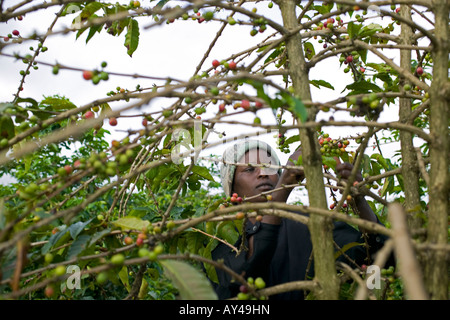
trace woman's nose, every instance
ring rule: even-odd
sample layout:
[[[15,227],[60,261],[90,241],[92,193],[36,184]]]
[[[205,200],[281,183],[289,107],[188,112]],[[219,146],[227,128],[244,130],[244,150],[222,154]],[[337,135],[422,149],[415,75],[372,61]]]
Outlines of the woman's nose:
[[[261,167],[257,168],[260,170],[258,173],[259,176],[266,176],[273,175],[277,173],[277,170],[273,168],[267,167]]]

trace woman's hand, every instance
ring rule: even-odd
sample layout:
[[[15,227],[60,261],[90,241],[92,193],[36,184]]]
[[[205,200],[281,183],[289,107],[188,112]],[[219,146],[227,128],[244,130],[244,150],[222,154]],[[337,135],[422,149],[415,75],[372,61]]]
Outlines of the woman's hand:
[[[370,221],[377,222],[376,216],[362,194],[354,195],[350,194],[352,195],[352,200],[350,203],[357,214],[359,214],[360,218]],[[350,177],[352,171],[354,167],[352,164],[345,162],[341,164],[338,158],[336,168],[337,176],[341,179],[347,181]],[[363,178],[360,172],[357,172],[355,176],[355,181],[361,182]]]
[[[338,158],[337,160],[336,171],[339,178],[340,178],[346,181],[350,178],[351,173],[353,169],[353,165],[347,162],[341,163],[340,162]],[[354,180],[359,182],[363,180],[363,178],[360,172],[357,172]]]
[[[303,169],[297,168],[287,168],[283,170],[283,171],[279,179],[275,189],[282,189],[272,193],[273,201],[286,202],[291,192],[294,188],[292,185],[296,185],[304,179],[304,173]],[[301,150],[299,147],[290,157],[286,164],[288,166],[296,166],[295,163],[301,155]],[[286,186],[292,186],[290,187],[284,187]]]
[[[297,168],[286,168],[283,172],[280,178],[280,184],[287,185],[297,184],[298,183],[304,179],[304,173],[303,169]],[[297,162],[298,158],[301,156],[302,152],[301,153],[301,148],[298,148],[289,158],[289,159],[286,164],[288,166],[296,166],[295,162]]]

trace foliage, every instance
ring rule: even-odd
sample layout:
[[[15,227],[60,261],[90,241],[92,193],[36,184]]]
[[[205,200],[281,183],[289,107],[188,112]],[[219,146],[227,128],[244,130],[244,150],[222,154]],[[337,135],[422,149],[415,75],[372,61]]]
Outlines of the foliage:
[[[146,39],[143,35],[154,27],[164,28],[173,23],[204,24],[204,28],[217,27],[249,32],[248,37],[258,40],[256,45],[229,57],[217,57],[218,64],[209,65],[211,49],[220,37],[219,31],[191,79],[181,80],[175,75],[166,78],[125,74],[131,78],[151,79],[155,83],[147,88],[137,85],[135,89],[117,88],[106,93],[98,92],[96,100],[78,106],[72,98],[57,94],[41,97],[22,97],[21,90],[27,85],[26,78],[40,67],[50,67],[55,77],[70,71],[92,83],[93,87],[125,73],[109,72],[107,62],[92,70],[64,65],[64,59],[54,63],[44,62],[48,34],[22,34],[3,30],[0,52],[3,58],[23,63],[19,88],[13,99],[0,104],[0,175],[10,183],[0,186],[0,292],[2,298],[41,299],[169,299],[196,297],[215,298],[204,273],[213,281],[217,279],[211,261],[211,252],[220,240],[233,245],[241,233],[243,221],[220,189],[217,156],[201,157],[193,152],[207,147],[214,137],[225,138],[216,128],[218,124],[237,125],[277,131],[272,141],[283,153],[290,154],[299,144],[298,128],[312,123],[322,155],[326,186],[333,210],[355,217],[349,202],[342,199],[343,184],[335,174],[337,161],[355,163],[359,158],[364,181],[351,186],[352,191],[365,194],[378,218],[388,227],[387,204],[394,200],[405,203],[405,181],[401,170],[403,157],[400,148],[393,157],[385,148],[401,141],[403,131],[415,134],[414,141],[420,143],[417,171],[423,170],[418,182],[420,201],[415,216],[421,219],[421,229],[427,225],[429,183],[427,179],[429,152],[430,109],[429,89],[433,80],[431,48],[413,43],[407,48],[418,54],[407,71],[383,54],[389,49],[400,50],[398,32],[405,23],[395,2],[368,10],[368,4],[349,5],[348,1],[300,3],[302,43],[307,67],[312,69],[328,59],[339,65],[344,91],[337,93],[341,83],[334,83],[327,76],[309,81],[310,87],[319,89],[321,93],[333,91],[340,98],[319,102],[304,100],[293,87],[283,25],[275,21],[274,3],[266,1],[259,3],[160,1],[122,3],[78,1],[43,3],[36,7],[20,6],[0,14],[1,23],[17,20],[24,24],[34,10],[38,15],[48,7],[61,8],[55,20],[69,18],[72,25],[61,33],[90,45],[105,34],[122,39],[125,52],[132,58]],[[393,270],[383,270],[384,293],[374,293],[380,299],[405,299],[402,280]],[[379,120],[382,114],[395,111],[400,99],[411,101],[411,120],[406,122],[394,121],[384,124]],[[121,139],[116,137],[116,123],[127,117],[131,109],[135,123]],[[341,288],[341,299],[353,299],[358,286],[356,281],[347,281]],[[364,133],[331,132],[333,126],[365,127]],[[81,271],[79,288],[71,286],[74,274],[65,271],[75,264]],[[149,103],[162,97],[170,105],[155,107]],[[414,5],[417,15],[426,16],[424,7]],[[364,279],[364,265],[356,272]],[[328,120],[310,119],[312,113]],[[339,114],[344,114],[345,121],[335,121]],[[23,48],[30,46],[31,54],[24,54]],[[238,137],[230,128],[231,137]]]

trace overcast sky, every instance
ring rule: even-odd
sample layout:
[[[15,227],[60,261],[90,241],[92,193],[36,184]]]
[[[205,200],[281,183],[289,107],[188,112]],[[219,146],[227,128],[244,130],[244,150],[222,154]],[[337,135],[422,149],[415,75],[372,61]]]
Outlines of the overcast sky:
[[[152,22],[150,18],[139,18],[141,31],[138,49],[134,53],[132,59],[128,56],[124,44],[124,33],[118,37],[109,36],[104,29],[100,34],[96,34],[87,45],[85,41],[87,32],[75,41],[75,34],[52,36],[44,42],[49,51],[41,53],[36,60],[40,62],[55,63],[85,69],[99,68],[102,61],[106,61],[108,65],[105,71],[161,77],[172,77],[188,81],[222,24],[215,22],[205,22],[201,24],[193,21],[178,20],[171,24],[144,30],[144,26],[148,25]],[[133,79],[129,77],[110,76],[110,79],[95,86],[89,81],[83,80],[80,72],[63,70],[56,76],[52,74],[51,67],[42,66],[37,70],[31,70],[31,74],[27,75],[21,97],[31,97],[39,101],[42,97],[57,94],[67,97],[79,107],[97,99],[106,97],[106,93],[119,86],[133,91],[138,83],[143,88],[151,87],[156,81],[145,79]],[[250,38],[251,26],[243,27],[228,25],[201,70],[209,68],[213,59],[221,60],[260,42],[274,31],[269,27],[265,33]],[[336,98],[351,80],[350,73],[344,74],[335,56],[311,70],[310,79],[322,79],[332,83],[336,90],[312,88],[313,101],[325,102]],[[0,36],[4,36],[16,29],[25,37],[36,30],[40,34],[45,33],[59,8],[50,8],[26,15],[22,21],[10,21],[6,23],[0,23]],[[25,67],[21,60],[0,56],[0,102],[11,101],[18,87],[21,77],[18,72]],[[140,125],[141,120],[137,118],[120,118],[118,127],[112,128],[106,123],[104,127],[113,133],[112,138],[123,136],[123,133],[115,133],[114,130],[125,130]],[[335,138],[365,132],[364,128],[341,127],[323,129]],[[31,46],[36,47],[38,43],[30,41],[26,44],[9,46],[2,51],[6,53],[18,52],[23,55],[34,52],[27,49]],[[267,9],[267,2],[263,2],[258,5],[258,14],[270,14],[271,19],[279,21],[279,12],[275,5],[273,9]],[[229,137],[252,130],[247,127],[239,127],[217,126],[218,131],[226,131]],[[147,111],[170,105],[158,100],[144,107],[141,111],[133,110],[129,113],[136,114]],[[381,116],[381,121],[392,121],[397,119],[397,108],[391,105],[389,112],[384,111]],[[274,117],[270,110],[257,112],[264,123],[274,123]],[[74,16],[59,19],[54,29],[55,32],[70,24]],[[205,155],[214,154],[221,155],[225,146],[220,146],[204,152]],[[250,113],[246,115],[240,115],[237,119],[252,122],[254,115]],[[346,113],[335,113],[335,119],[351,120]],[[317,118],[327,120],[330,115],[320,112]],[[272,135],[266,141],[275,147],[275,140]],[[4,1],[3,7],[6,8],[16,1]],[[280,153],[281,160],[285,164],[288,155]],[[123,107],[125,103],[121,101],[112,107]],[[246,4],[246,8],[252,8],[255,4]],[[217,136],[211,135],[211,140],[218,140]],[[320,51],[322,47],[316,46],[316,52]],[[394,50],[390,58],[396,58]],[[390,22],[385,20],[383,24]],[[281,80],[278,84],[283,85]],[[389,56],[389,52],[384,53]]]

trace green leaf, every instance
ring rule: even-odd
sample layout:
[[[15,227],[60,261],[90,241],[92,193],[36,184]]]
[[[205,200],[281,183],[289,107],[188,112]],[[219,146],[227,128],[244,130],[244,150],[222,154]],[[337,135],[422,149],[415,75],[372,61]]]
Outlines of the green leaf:
[[[30,103],[33,107],[37,108],[38,106],[38,105],[37,101],[32,98],[18,98],[16,101],[16,103],[20,103],[25,102]]]
[[[66,229],[64,225],[63,226],[59,226],[60,231],[52,235],[46,244],[41,248],[41,252],[42,254],[46,254],[54,245],[56,246],[65,242],[70,236],[67,227]]]
[[[189,176],[186,181],[190,190],[196,191],[200,189],[201,185],[202,184],[198,181],[198,177],[193,176]]]
[[[127,54],[131,57],[137,48],[139,43],[139,35],[140,35],[138,22],[134,19],[130,19],[129,23],[127,27],[127,32],[125,36],[125,42],[124,44],[127,49]]]
[[[376,92],[380,92],[383,90],[373,83],[368,82],[364,80],[360,80],[360,81],[352,83],[352,84],[346,86],[346,90],[347,89],[351,90],[357,93],[366,93],[370,91]]]
[[[141,218],[133,217],[124,217],[112,222],[112,224],[113,224],[118,227],[122,228],[122,230],[142,230],[142,229],[147,227],[150,223],[149,221],[140,219]]]
[[[217,228],[217,235],[222,239],[226,241],[231,244],[235,244],[239,237],[239,233],[236,229],[236,228],[235,224],[231,221],[224,221],[220,222]]]
[[[300,136],[298,135],[294,135],[285,140],[285,144],[288,145],[293,144],[291,143],[299,142],[300,140]]]
[[[126,288],[129,293],[131,289],[131,287],[129,281],[128,275],[128,271],[126,266],[123,266],[118,275],[121,281],[124,285]]]
[[[332,1],[331,3],[327,3],[323,5],[315,5],[313,6],[314,10],[318,11],[321,14],[329,13],[332,8],[333,8],[334,4]]]
[[[219,282],[216,270],[214,266],[208,263],[203,263],[204,267],[206,271],[208,279],[216,283],[220,283]],[[210,241],[205,249],[202,253],[202,256],[208,259],[212,259],[212,255],[211,254],[212,250],[217,246],[218,242],[217,240],[213,240],[211,241]]]
[[[83,223],[82,221],[72,224],[68,229],[73,240],[74,238],[74,241],[77,237],[92,220],[92,219],[89,220]]]
[[[336,167],[336,163],[337,163],[335,158],[330,156],[326,156],[322,155],[322,160],[323,164],[328,166],[328,167],[333,169],[334,171]]]
[[[320,88],[320,85],[321,86],[334,90],[334,87],[328,82],[324,80],[310,80],[310,83],[315,86],[315,87]]]
[[[362,50],[358,50],[359,55],[360,54],[361,59],[365,64],[367,60],[367,56],[368,50],[366,49]]]
[[[192,172],[210,181],[215,181],[214,179],[207,168],[195,165],[195,166],[192,167]]]
[[[352,248],[352,247],[364,245],[362,243],[354,242],[350,242],[352,243],[348,243],[341,248],[340,250],[336,251],[334,256],[335,260],[341,255],[347,251],[348,250]]]
[[[257,97],[261,98],[262,99],[269,104],[271,103],[271,98],[265,93],[264,86],[262,82],[251,79],[245,79],[243,82],[253,86],[257,93]]]
[[[0,230],[4,229],[6,225],[7,217],[5,214],[4,198],[0,198]]]
[[[88,43],[91,38],[96,34],[94,33],[100,33],[102,30],[104,24],[98,24],[100,25],[95,25],[90,28],[89,29],[89,33],[86,39],[86,43]]]
[[[157,7],[158,5],[161,9],[168,1],[169,3],[169,0],[161,0],[157,3]]]
[[[69,99],[62,97],[55,96],[53,97],[47,97],[43,100],[41,101],[41,105],[45,105],[50,106],[53,111],[63,111],[72,109],[76,108],[76,104],[75,106]]]
[[[109,113],[112,112],[112,109],[108,103],[103,103],[99,105],[100,109],[101,109],[100,114],[100,116],[107,116],[105,115]]]
[[[67,254],[67,259],[69,259],[73,258],[77,256],[87,248],[87,245],[91,237],[90,235],[81,235],[74,241],[73,242],[70,247]]]
[[[352,20],[350,23],[349,21],[347,28],[350,40],[351,39],[355,39],[359,34],[361,27],[362,29],[362,24],[354,24],[354,23]]]
[[[295,97],[292,97],[291,95],[291,99],[288,100],[288,102],[291,108],[291,110],[294,114],[296,116],[299,118],[300,118],[301,122],[305,122],[307,120],[308,114],[306,108],[301,100]]]
[[[0,117],[0,134],[2,138],[7,138],[8,140],[14,137],[15,135],[15,127],[13,121],[10,117]]]
[[[309,61],[315,54],[315,49],[312,43],[308,42],[305,42],[304,45],[304,50],[305,56]]]
[[[380,196],[382,197],[386,195],[387,193],[391,193],[394,187],[395,180],[394,182],[394,177],[390,176],[385,179],[383,186],[380,192]]]
[[[268,56],[264,62],[266,64],[278,57],[282,52],[283,51],[278,48],[276,49],[274,49],[272,53]],[[265,50],[266,46],[264,46],[257,51],[260,52],[261,52]]]
[[[2,112],[7,109],[9,108],[13,108],[16,106],[12,103],[0,103],[0,112]]]
[[[181,300],[218,300],[217,296],[210,283],[204,274],[188,263],[182,261],[172,260],[165,260],[160,262],[164,269],[165,273],[169,279],[171,279],[175,287],[179,290]]]
[[[386,160],[381,154],[375,153],[370,156],[370,158],[375,159],[386,171],[390,170],[390,168]]]
[[[89,245],[90,246],[94,244],[100,239],[109,234],[111,230],[110,228],[107,228],[97,232],[90,238]]]
[[[88,3],[82,11],[80,15],[82,19],[86,19],[90,18],[93,14],[103,7],[105,4],[95,1],[93,2]]]
[[[368,25],[363,27],[359,32],[359,36],[362,37],[370,36],[374,34],[383,30],[382,26],[378,24],[372,23]]]
[[[370,158],[366,153],[365,155],[364,153],[361,167],[363,172],[363,173],[367,173],[371,174],[371,163]]]
[[[200,248],[203,248],[203,241],[205,240],[206,236],[198,232],[188,232],[186,235],[186,244],[189,251],[190,252],[197,254]]]
[[[345,152],[341,154],[340,153],[340,158],[345,162],[351,162],[349,156],[350,155],[346,152]]]

